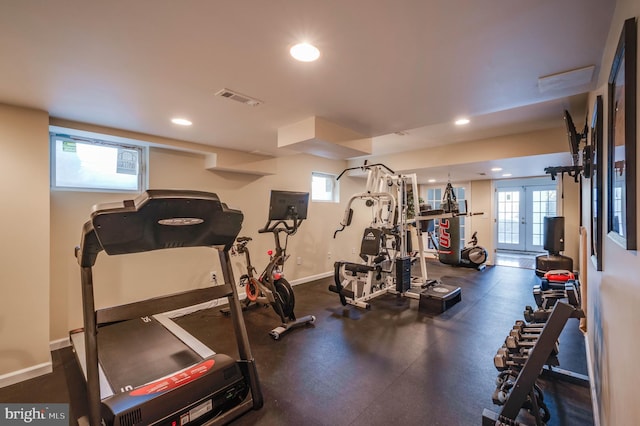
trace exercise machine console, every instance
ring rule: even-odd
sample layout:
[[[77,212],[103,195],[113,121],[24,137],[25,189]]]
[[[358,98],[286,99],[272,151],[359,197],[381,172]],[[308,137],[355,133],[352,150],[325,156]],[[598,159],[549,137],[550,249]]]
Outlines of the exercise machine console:
[[[263,400],[255,363],[252,355],[233,277],[229,252],[241,228],[243,215],[241,211],[228,208],[214,193],[195,191],[149,190],[134,200],[95,206],[90,218],[83,226],[81,241],[75,252],[81,271],[84,329],[70,332],[70,337],[87,382],[89,417],[79,418],[79,424],[128,426],[141,425],[215,425],[227,423],[249,410],[262,408]],[[181,247],[205,247],[214,249],[218,255],[224,279],[223,284],[103,309],[95,309],[92,269],[100,252],[104,251],[107,255],[118,255]],[[228,299],[240,360],[215,352],[180,327],[163,313],[221,298]]]

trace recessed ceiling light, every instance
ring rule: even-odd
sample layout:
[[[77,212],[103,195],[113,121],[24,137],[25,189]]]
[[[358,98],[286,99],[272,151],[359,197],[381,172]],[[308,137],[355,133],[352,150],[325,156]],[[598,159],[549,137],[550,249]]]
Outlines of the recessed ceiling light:
[[[461,118],[457,120],[456,119],[455,124],[460,126],[461,125],[465,125],[470,123],[470,120],[466,118]]]
[[[490,170],[493,172],[498,172],[504,170],[500,167],[494,167]]]
[[[436,179],[428,179],[428,183],[435,183],[436,181]]]
[[[513,175],[510,173],[506,173],[501,175],[503,176],[501,177],[510,177]]]
[[[184,118],[172,118],[171,121],[172,123],[183,126],[188,126],[192,125],[192,122]]]
[[[293,58],[299,61],[304,62],[310,62],[314,61],[318,59],[320,55],[319,49],[308,43],[304,42],[295,45],[290,48],[290,53]]]

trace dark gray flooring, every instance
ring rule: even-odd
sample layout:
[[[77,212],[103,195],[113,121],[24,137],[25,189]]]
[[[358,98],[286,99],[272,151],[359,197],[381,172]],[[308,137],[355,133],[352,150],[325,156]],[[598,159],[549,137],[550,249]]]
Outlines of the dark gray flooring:
[[[462,287],[462,301],[441,315],[431,316],[419,313],[417,300],[385,295],[372,300],[372,310],[364,311],[340,305],[337,295],[326,290],[331,278],[294,287],[297,315],[312,314],[317,317],[315,325],[294,330],[275,342],[267,333],[277,325],[277,317],[271,309],[262,308],[246,311],[245,319],[266,403],[261,410],[249,412],[232,424],[239,425],[480,425],[483,408],[501,410],[491,402],[497,372],[493,365],[493,357],[516,319],[521,319],[524,306],[534,304],[531,289],[538,279],[531,270],[497,266],[480,272],[428,262],[429,277]],[[73,420],[86,412],[82,379],[70,348],[53,352],[54,370],[52,374],[0,389],[0,402],[70,402]],[[549,425],[593,425],[589,388],[558,380],[540,379],[551,414]],[[215,308],[182,317],[176,321],[218,352],[236,355],[230,321]],[[571,319],[560,337],[560,363],[562,368],[583,374],[587,373],[583,339],[576,320]],[[524,412],[519,419],[531,422],[532,418]]]

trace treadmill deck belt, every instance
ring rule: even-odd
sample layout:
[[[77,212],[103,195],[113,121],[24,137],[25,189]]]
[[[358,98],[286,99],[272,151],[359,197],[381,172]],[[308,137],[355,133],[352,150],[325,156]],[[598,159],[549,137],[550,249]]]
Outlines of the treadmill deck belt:
[[[144,317],[108,325],[99,328],[98,335],[98,346],[100,362],[106,377],[115,394],[129,390],[168,375],[202,361],[201,357],[152,317]]]

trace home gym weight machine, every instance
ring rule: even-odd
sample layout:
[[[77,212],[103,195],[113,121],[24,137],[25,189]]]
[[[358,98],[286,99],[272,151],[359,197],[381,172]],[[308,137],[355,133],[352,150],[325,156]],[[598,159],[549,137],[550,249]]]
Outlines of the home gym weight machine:
[[[273,233],[276,251],[269,250],[270,261],[260,275],[256,277],[256,269],[252,265],[249,251],[247,244],[253,239],[244,236],[237,238],[235,248],[238,254],[245,254],[246,268],[247,272],[240,277],[240,285],[245,288],[246,295],[243,310],[253,306],[271,306],[281,319],[281,325],[273,329],[269,333],[274,340],[278,340],[284,333],[292,329],[314,323],[316,318],[312,314],[297,318],[294,313],[295,303],[295,296],[291,286],[284,276],[283,271],[284,265],[289,256],[286,252],[288,241],[288,237],[296,233],[303,220],[307,219],[307,211],[309,194],[305,192],[300,192],[272,190],[270,197],[269,216],[264,228],[260,229],[258,233]],[[283,246],[280,234],[285,234],[285,241]],[[227,315],[227,309],[222,311]]]
[[[233,277],[229,251],[240,230],[243,219],[242,212],[228,208],[215,194],[201,191],[149,190],[133,200],[97,205],[83,227],[80,246],[74,251],[81,270],[84,328],[70,332],[73,347],[86,379],[89,416],[79,419],[79,424],[124,426],[143,425],[217,425],[227,423],[249,410],[262,408],[263,400],[254,359],[252,355]],[[224,279],[224,284],[102,309],[95,309],[92,269],[100,252],[117,255],[184,247],[207,247],[217,251]],[[230,308],[239,359],[216,353],[170,319],[166,312],[214,300],[227,297]]]
[[[360,170],[368,173],[365,192],[354,194],[347,203],[344,216],[339,229],[335,231],[334,237],[352,223],[353,214],[352,203],[357,200],[364,200],[366,206],[372,209],[373,215],[372,221],[364,231],[361,243],[360,256],[364,263],[340,261],[334,263],[334,284],[329,286],[329,290],[338,294],[342,305],[351,305],[366,309],[370,308],[369,300],[386,293],[391,293],[418,299],[430,312],[435,301],[435,311],[441,312],[461,300],[461,291],[459,287],[446,286],[437,280],[428,280],[421,230],[417,223],[419,217],[409,218],[409,191],[413,196],[412,209],[414,213],[419,211],[417,179],[415,174],[399,175],[383,164],[366,165],[345,169],[336,179],[340,179],[347,171]],[[416,232],[418,245],[417,255],[412,259],[409,253],[411,227]],[[412,276],[411,271],[413,261],[418,261],[420,268],[420,275]]]

